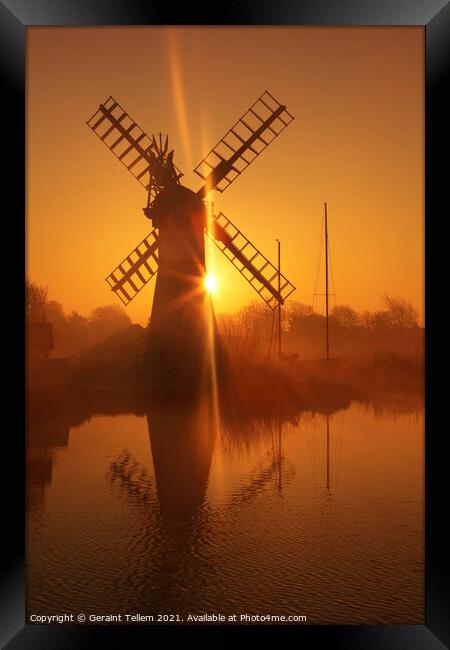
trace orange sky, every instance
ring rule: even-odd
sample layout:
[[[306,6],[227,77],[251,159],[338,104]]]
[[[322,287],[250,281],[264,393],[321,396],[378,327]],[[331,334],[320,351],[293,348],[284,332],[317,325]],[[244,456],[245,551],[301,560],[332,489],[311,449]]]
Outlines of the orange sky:
[[[184,172],[183,183],[197,190],[201,181],[191,170],[264,90],[269,90],[297,118],[223,194],[214,194],[215,212],[222,211],[276,264],[276,237],[282,241],[282,272],[298,287],[292,298],[311,305],[316,277],[324,200],[328,202],[329,230],[337,302],[360,310],[380,308],[380,296],[385,292],[411,300],[423,321],[424,227],[423,139],[424,135],[424,34],[423,28],[128,28],[56,28],[28,28],[27,274],[30,279],[49,286],[50,297],[63,303],[66,310],[76,309],[85,314],[98,305],[120,303],[103,279],[152,228],[142,212],[147,193],[84,123],[109,95],[113,95],[147,133],[162,131],[169,134],[177,166]],[[209,268],[215,268],[219,288],[213,299],[216,311],[232,311],[257,298],[256,293],[219,251],[209,253]],[[152,280],[126,309],[133,321],[144,324],[150,312],[154,284]]]

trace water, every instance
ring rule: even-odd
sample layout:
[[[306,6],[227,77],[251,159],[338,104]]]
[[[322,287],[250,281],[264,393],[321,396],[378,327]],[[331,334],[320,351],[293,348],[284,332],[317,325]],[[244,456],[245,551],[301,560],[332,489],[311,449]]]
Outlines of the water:
[[[34,417],[29,427],[27,614],[81,613],[92,614],[134,613],[179,615],[213,613],[305,615],[308,623],[420,624],[424,623],[423,414],[420,407],[398,410],[354,403],[329,415],[305,412],[287,418],[261,419],[222,417],[204,405],[155,408],[132,414],[73,416],[60,407],[58,417]]]

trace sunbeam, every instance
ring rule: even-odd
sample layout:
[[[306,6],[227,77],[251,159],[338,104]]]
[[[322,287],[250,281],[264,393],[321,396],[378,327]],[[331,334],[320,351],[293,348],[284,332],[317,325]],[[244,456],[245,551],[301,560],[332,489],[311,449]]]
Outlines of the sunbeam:
[[[168,49],[168,54],[170,75],[178,128],[180,134],[183,151],[188,165],[190,169],[193,167],[191,146],[190,142],[185,98],[177,39],[177,32],[173,29],[167,29]]]

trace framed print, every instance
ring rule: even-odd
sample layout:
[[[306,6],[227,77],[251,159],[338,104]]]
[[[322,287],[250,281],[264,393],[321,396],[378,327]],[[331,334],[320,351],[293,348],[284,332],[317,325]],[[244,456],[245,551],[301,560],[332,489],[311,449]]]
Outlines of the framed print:
[[[26,374],[20,377],[16,354],[7,372],[25,418],[6,437],[12,474],[6,492],[7,534],[2,586],[2,644],[8,648],[133,646],[165,640],[200,643],[204,636],[223,643],[263,638],[351,648],[443,648],[449,644],[444,429],[441,422],[444,387],[437,379],[446,345],[440,341],[443,299],[430,298],[444,275],[445,239],[439,235],[445,212],[445,89],[448,84],[449,6],[444,2],[320,3],[228,6],[226,11],[170,15],[161,5],[142,3],[32,3],[9,0],[0,3],[5,171],[5,248],[16,253],[5,267],[5,297],[22,316],[25,288],[25,318],[17,331]]]

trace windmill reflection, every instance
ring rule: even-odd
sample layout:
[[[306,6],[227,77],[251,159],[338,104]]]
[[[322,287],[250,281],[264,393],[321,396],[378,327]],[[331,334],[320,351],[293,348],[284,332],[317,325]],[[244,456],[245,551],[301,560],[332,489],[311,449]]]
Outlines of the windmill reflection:
[[[220,505],[213,506],[208,502],[206,495],[213,452],[217,438],[214,412],[209,403],[194,401],[165,409],[149,407],[147,415],[150,445],[154,468],[154,477],[126,448],[111,462],[106,478],[118,496],[128,501],[141,514],[143,527],[138,531],[145,551],[135,570],[142,585],[140,597],[147,607],[164,605],[184,612],[213,584],[221,591],[221,575],[217,565],[207,562],[210,532],[241,511],[246,509],[267,490],[280,493],[282,482],[287,485],[294,475],[293,466],[286,466],[281,454],[282,422],[247,422],[247,427],[234,421],[235,427],[221,428],[221,444],[228,448],[241,449],[249,444],[272,440],[266,456],[253,468]],[[147,554],[153,559],[150,565],[145,558]]]
[[[144,503],[149,503],[153,495],[154,487],[154,482],[149,476],[147,471],[130,453],[126,448],[112,461],[106,476],[107,480],[118,486],[120,490],[127,492],[138,500]]]
[[[192,521],[202,519],[212,512],[205,502],[212,457],[217,436],[216,423],[211,405],[204,401],[196,401],[180,405],[169,412],[163,409],[150,409],[147,414],[150,446],[155,475],[154,479],[126,448],[112,461],[106,476],[109,482],[119,488],[120,494],[148,506],[154,516],[153,506],[157,506],[161,515],[180,521],[184,519]],[[245,481],[229,495],[227,502],[215,510],[215,514],[243,506],[272,485],[281,494],[283,482],[293,477],[293,469],[287,466],[282,450],[283,421],[279,418],[274,422],[247,422],[249,428],[243,428],[242,421],[236,429],[231,422],[222,431],[222,444],[227,448],[240,448],[247,445],[250,437],[252,442],[266,438],[271,440],[271,452],[264,466],[256,468],[248,474]]]
[[[190,515],[204,502],[216,434],[215,420],[212,405],[208,400],[195,400],[169,405],[165,408],[155,408],[147,411],[147,418],[151,450],[155,473],[157,494],[161,512],[166,514],[183,515]]]

